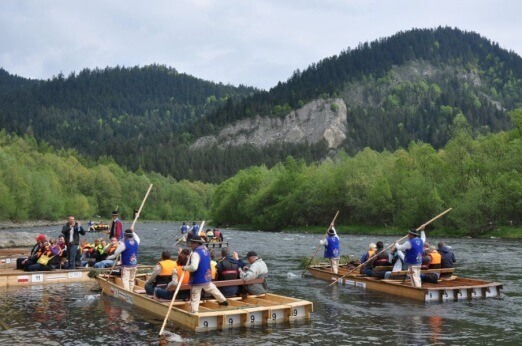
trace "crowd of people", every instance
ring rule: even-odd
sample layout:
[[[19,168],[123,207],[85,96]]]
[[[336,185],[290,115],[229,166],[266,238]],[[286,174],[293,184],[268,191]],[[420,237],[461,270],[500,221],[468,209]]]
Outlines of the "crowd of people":
[[[431,245],[427,242],[424,230],[410,229],[407,236],[408,239],[402,243],[396,243],[389,247],[391,252],[385,251],[383,242],[370,243],[367,251],[361,256],[358,268],[360,268],[360,273],[368,276],[388,279],[393,277],[394,273],[403,271],[407,271],[412,283],[413,287],[421,287],[423,282],[432,282],[436,283],[440,276],[440,272],[433,271],[433,272],[422,273],[421,270],[447,268],[453,268],[456,261],[455,256],[450,247],[443,242],[439,242],[437,247]],[[325,247],[324,253],[324,257],[330,261],[332,273],[338,274],[338,270],[340,255],[340,240],[332,224],[329,229],[325,238],[319,242]]]
[[[268,269],[264,261],[253,251],[248,252],[244,261],[240,259],[237,252],[230,252],[230,248],[226,247],[221,249],[221,258],[216,260],[214,251],[207,248],[204,239],[197,234],[189,239],[191,250],[179,248],[177,260],[173,260],[169,251],[162,252],[161,259],[155,266],[145,285],[146,293],[157,299],[173,299],[179,283],[192,285],[190,290],[179,290],[175,299],[190,300],[191,312],[197,312],[201,298],[213,298],[217,300],[219,305],[228,306],[227,298],[249,294],[257,295],[266,293],[267,288],[266,279],[268,275]],[[229,280],[240,279],[245,280],[245,285],[238,285],[218,287],[214,283],[218,281]],[[263,278],[262,283],[247,283],[257,278]]]
[[[268,275],[268,269],[264,261],[253,251],[248,252],[244,260],[240,259],[237,252],[231,252],[228,247],[221,247],[221,256],[217,261],[214,250],[210,250],[204,245],[213,239],[223,243],[223,233],[216,229],[199,230],[199,226],[195,222],[190,230],[184,221],[181,230],[182,234],[187,235],[191,249],[179,249],[176,260],[172,258],[170,251],[163,251],[159,260],[145,284],[145,292],[157,299],[172,299],[179,282],[191,285],[191,290],[180,290],[175,298],[189,300],[193,312],[197,312],[201,298],[215,297],[220,305],[229,305],[226,298],[248,294],[258,295],[266,293],[267,288],[266,279]],[[50,239],[42,233],[36,237],[36,243],[28,257],[17,259],[17,268],[29,271],[47,271],[55,269],[73,269],[80,267],[108,268],[114,266],[117,259],[121,260],[121,276],[124,288],[132,291],[134,287],[140,238],[132,229],[123,230],[123,225],[118,216],[118,211],[113,211],[109,233],[109,241],[102,238],[96,238],[92,244],[81,238],[86,232],[80,223],[71,215],[57,238]],[[216,287],[214,281],[242,279],[246,285]],[[248,282],[262,277],[262,282],[248,283]]]
[[[81,236],[85,236],[86,232],[81,223],[76,221],[73,215],[69,216],[67,222],[62,228],[61,233],[55,238],[50,238],[43,234],[39,234],[35,239],[36,243],[33,247],[28,257],[18,258],[16,268],[28,271],[49,271],[55,269],[74,269],[78,267],[87,267],[104,268],[111,267],[115,260],[108,258],[115,253],[120,243],[120,236],[123,236],[122,227],[122,223],[118,216],[118,211],[114,211],[112,219],[109,242],[102,238],[95,239],[93,243],[89,243],[86,239],[81,239]]]

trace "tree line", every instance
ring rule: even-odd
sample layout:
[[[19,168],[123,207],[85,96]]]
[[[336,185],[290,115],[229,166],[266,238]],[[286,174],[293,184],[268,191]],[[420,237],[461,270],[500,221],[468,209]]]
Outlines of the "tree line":
[[[37,142],[34,137],[20,137],[1,130],[0,135],[0,220],[11,220],[17,222],[29,220],[59,220],[74,214],[77,218],[94,219],[98,216],[102,219],[109,219],[112,211],[117,207],[124,218],[132,219],[134,210],[138,209],[149,185],[155,184],[141,214],[142,219],[160,220],[207,219],[214,187],[213,185],[185,180],[178,181],[155,173],[133,172],[124,169],[108,157],[102,157],[96,161],[89,160],[72,150],[55,150],[45,141]]]
[[[335,159],[308,165],[303,161],[290,157],[270,169],[263,165],[248,168],[220,184],[216,189],[212,200],[211,217],[216,224],[246,224],[267,230],[279,230],[288,226],[321,225],[329,224],[333,211],[341,210],[337,223],[385,226],[413,227],[452,206],[453,211],[441,221],[442,225],[449,228],[467,230],[470,235],[475,235],[501,225],[520,225],[522,218],[522,180],[520,176],[522,168],[522,108],[510,113],[515,125],[513,130],[473,138],[471,128],[464,116],[460,113],[453,119],[450,140],[443,148],[436,150],[429,144],[421,142],[411,142],[407,149],[379,152],[366,148],[352,157],[341,152]]]

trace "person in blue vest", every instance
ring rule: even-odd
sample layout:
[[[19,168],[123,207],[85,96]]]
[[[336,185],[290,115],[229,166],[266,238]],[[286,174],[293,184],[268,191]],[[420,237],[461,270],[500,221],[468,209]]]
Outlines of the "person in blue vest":
[[[327,233],[327,237],[320,241],[320,245],[325,245],[324,258],[329,259],[331,265],[331,269],[333,273],[337,274],[338,270],[340,255],[340,241],[335,229],[332,224]]]
[[[212,281],[211,264],[211,258],[208,249],[203,245],[204,241],[200,236],[193,236],[190,245],[193,251],[190,257],[188,265],[183,266],[183,270],[191,272],[190,281],[191,287],[191,299],[190,303],[192,312],[197,313],[199,309],[199,305],[201,297],[201,291],[203,290],[207,293],[211,294],[218,302],[219,305],[228,306],[229,304],[225,297]]]
[[[114,254],[107,257],[108,260],[115,259],[121,254],[121,275],[124,288],[132,292],[133,291],[138,262],[138,251],[140,240],[139,236],[135,233],[133,229],[127,229],[124,233],[124,239],[118,246]]]
[[[186,221],[183,221],[182,226],[180,228],[181,238],[177,240],[180,241],[184,241],[184,243],[187,239],[187,235],[189,231],[189,227],[186,223]]]
[[[200,226],[195,222],[193,222],[192,228],[191,228],[189,236],[190,239],[194,237],[199,236],[199,234]]]
[[[420,273],[422,262],[424,243],[426,239],[425,234],[423,230],[421,232],[420,237],[417,229],[411,228],[408,234],[408,240],[402,244],[396,243],[395,248],[399,251],[404,251],[404,261],[407,266],[410,273],[411,280],[412,286],[416,287],[420,287],[422,286]]]

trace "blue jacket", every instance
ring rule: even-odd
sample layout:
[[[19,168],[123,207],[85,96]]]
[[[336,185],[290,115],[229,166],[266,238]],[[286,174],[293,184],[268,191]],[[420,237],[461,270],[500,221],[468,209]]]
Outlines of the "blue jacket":
[[[208,250],[205,246],[202,245],[197,247],[194,251],[199,255],[200,260],[198,266],[198,268],[194,271],[190,277],[190,284],[204,284],[208,283],[212,281],[211,270],[211,261],[210,254]]]
[[[441,254],[441,267],[444,268],[453,268],[456,261],[454,254],[447,246],[439,247],[437,251]]]

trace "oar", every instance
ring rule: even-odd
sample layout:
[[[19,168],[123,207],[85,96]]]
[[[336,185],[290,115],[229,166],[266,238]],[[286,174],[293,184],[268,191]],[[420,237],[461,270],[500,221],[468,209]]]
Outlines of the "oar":
[[[176,298],[183,280],[186,271],[182,271],[182,273],[178,281],[178,285],[177,286],[170,304],[166,315],[159,333],[159,337],[163,334],[165,326],[170,314],[171,310]],[[192,255],[192,253],[191,253],[187,261],[187,265],[188,264]]]
[[[144,198],[143,199],[137,214],[136,214],[132,224],[130,228],[132,230],[134,230],[134,227],[137,220],[140,214],[146,200],[147,199],[153,185],[151,183]],[[115,259],[114,263],[108,276],[107,277],[106,281],[108,281],[111,274],[119,259],[120,255],[120,253]],[[101,293],[102,295],[103,293],[103,288]]]
[[[316,255],[321,245],[322,244],[319,244],[316,249],[308,264],[302,274],[302,276],[303,278],[305,274],[311,263],[313,259]],[[332,227],[339,213],[339,211],[337,211],[335,215],[326,232],[324,239],[328,236],[328,233]]]
[[[370,257],[364,262],[355,268],[345,274],[339,279],[343,279],[350,274],[363,266],[367,263],[372,259],[378,256],[378,255],[394,246],[397,243],[402,241],[408,237],[408,235],[407,235],[394,242],[389,246],[377,253],[376,253]],[[433,218],[415,229],[418,231],[424,229],[426,226],[438,219],[453,209],[451,207]],[[331,286],[336,283],[337,283],[338,280],[332,282],[332,283],[328,285]]]

